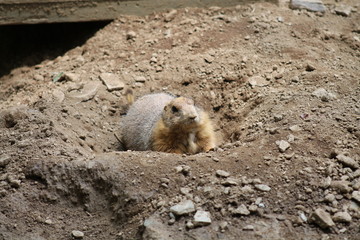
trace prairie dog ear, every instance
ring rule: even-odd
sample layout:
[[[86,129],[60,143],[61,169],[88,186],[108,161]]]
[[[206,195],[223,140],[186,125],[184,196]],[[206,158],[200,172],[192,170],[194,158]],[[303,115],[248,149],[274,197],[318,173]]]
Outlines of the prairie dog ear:
[[[164,107],[164,111],[166,111],[168,107],[168,105],[165,105]]]

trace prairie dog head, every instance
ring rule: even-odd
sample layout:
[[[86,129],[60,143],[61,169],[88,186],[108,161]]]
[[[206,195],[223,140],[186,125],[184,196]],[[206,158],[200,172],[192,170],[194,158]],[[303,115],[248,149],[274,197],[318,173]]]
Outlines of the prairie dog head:
[[[171,127],[183,125],[188,125],[189,127],[198,123],[199,123],[200,119],[199,113],[197,108],[195,107],[194,102],[192,99],[183,97],[179,97],[174,99],[164,107],[164,110],[162,116],[164,122],[167,127]]]

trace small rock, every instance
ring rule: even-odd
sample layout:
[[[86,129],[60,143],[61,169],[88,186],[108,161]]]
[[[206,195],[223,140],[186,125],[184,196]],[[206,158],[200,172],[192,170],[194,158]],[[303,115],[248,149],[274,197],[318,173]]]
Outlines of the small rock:
[[[335,224],[332,219],[329,213],[320,208],[319,208],[315,210],[310,217],[310,221],[314,222],[315,223],[322,228],[325,229],[335,226]]]
[[[189,220],[186,224],[186,228],[188,229],[192,229],[196,226],[190,221]]]
[[[213,56],[207,55],[204,57],[205,62],[210,63],[212,63],[215,59]]]
[[[44,76],[43,76],[39,74],[35,74],[33,78],[35,79],[33,80],[40,81],[44,81]]]
[[[243,230],[246,231],[254,231],[254,229],[255,229],[253,225],[247,225],[243,227]]]
[[[133,79],[137,82],[139,82],[144,83],[146,80],[147,79],[143,76],[137,76]]]
[[[169,22],[173,20],[175,17],[177,13],[177,10],[173,9],[164,16],[164,20],[165,22]]]
[[[322,101],[327,102],[331,100],[336,99],[336,97],[333,93],[329,93],[328,91],[323,88],[320,88],[316,89],[313,93],[312,91],[312,95],[317,97],[321,99]]]
[[[297,125],[292,125],[294,126],[290,126],[289,129],[293,132],[297,132],[301,131],[301,128]]]
[[[99,76],[100,78],[106,86],[109,91],[120,90],[124,88],[125,86],[125,84],[120,80],[118,76],[112,73],[103,73]]]
[[[335,199],[335,195],[333,194],[327,194],[324,198],[325,201],[330,203],[334,201]]]
[[[228,178],[221,182],[222,185],[227,186],[234,186],[238,185],[238,180],[233,178]]]
[[[221,221],[219,224],[220,231],[223,232],[228,228],[228,222],[224,221]]]
[[[193,222],[195,226],[201,226],[210,225],[211,223],[211,216],[209,212],[207,211],[199,210],[195,213],[194,217],[194,221]]]
[[[10,186],[14,188],[19,188],[21,184],[21,180],[14,178],[16,177],[12,175],[8,175],[7,178],[7,180]]]
[[[178,216],[184,215],[195,211],[195,206],[192,200],[186,200],[178,204],[173,206],[170,208],[170,212],[171,212]]]
[[[64,80],[69,81],[75,82],[79,81],[79,75],[74,73],[69,73],[65,72],[62,77]]]
[[[309,63],[308,63],[305,68],[306,71],[310,72],[316,70],[315,66]]]
[[[349,223],[352,221],[352,218],[350,214],[346,212],[337,212],[332,218],[334,222],[338,222]]]
[[[275,114],[274,117],[274,121],[277,122],[282,120],[284,116],[281,114]]]
[[[339,4],[341,5],[338,5],[335,9],[336,14],[347,17],[349,17],[351,13],[352,9],[352,7],[347,5]]]
[[[352,200],[353,198],[356,202],[360,203],[360,191],[353,191],[352,194]]]
[[[84,233],[80,231],[76,230],[73,230],[72,232],[72,236],[77,239],[82,239],[84,237]]]
[[[254,192],[253,188],[249,185],[246,185],[244,186],[240,189],[243,194],[250,194]]]
[[[308,220],[308,219],[304,213],[305,212],[300,212],[299,215],[300,219],[304,222],[307,222]]]
[[[145,228],[141,239],[148,240],[163,240],[168,239],[170,235],[171,236],[170,232],[168,232],[168,226],[164,224],[162,220],[157,216],[155,214],[144,220],[143,226]],[[174,221],[175,223],[175,219],[172,218]],[[124,238],[119,238],[122,239]]]
[[[318,12],[325,12],[326,9],[321,0],[291,0],[290,3],[290,8],[293,9],[305,9],[309,11]]]
[[[46,224],[51,225],[53,224],[53,221],[50,219],[46,219],[45,222]]]
[[[256,184],[254,185],[256,189],[261,191],[266,192],[270,191],[271,189],[268,185],[262,184]]]
[[[223,170],[217,170],[216,173],[217,176],[220,177],[225,177],[225,178],[230,176],[230,173]]]
[[[255,86],[262,87],[269,85],[269,82],[264,78],[260,76],[253,76],[248,79],[248,84],[249,82],[250,86],[255,87]]]
[[[338,192],[343,193],[347,193],[351,191],[351,188],[349,187],[350,183],[349,181],[332,181],[331,183],[331,187],[338,191]]]
[[[244,204],[242,204],[237,208],[232,211],[232,213],[235,215],[249,215],[250,213],[250,212]]]
[[[344,155],[342,154],[340,154],[336,156],[336,159],[344,165],[344,166],[349,167],[353,169],[355,169],[359,168],[359,163],[352,158]]]
[[[281,141],[276,141],[276,143],[278,146],[280,152],[283,153],[290,147],[290,144],[288,142],[284,140],[279,140]]]
[[[79,101],[84,102],[91,100],[96,94],[99,88],[101,83],[97,82],[88,82],[88,83],[84,85],[80,92],[75,91],[68,94],[68,97],[75,99]]]
[[[11,158],[9,158],[11,157],[7,155],[3,155],[1,156],[0,157],[0,167],[3,168],[10,163]]]
[[[54,98],[58,103],[62,103],[64,101],[65,97],[64,91],[63,93],[62,91],[58,89],[54,89],[52,93],[52,94]]]
[[[258,208],[255,204],[253,204],[248,207],[250,208],[248,208],[251,213],[253,213],[257,212]]]
[[[191,195],[190,192],[191,192],[191,188],[180,188],[180,192],[184,195],[187,196]]]
[[[128,31],[126,34],[126,39],[129,40],[134,40],[137,36],[137,34],[133,31]]]

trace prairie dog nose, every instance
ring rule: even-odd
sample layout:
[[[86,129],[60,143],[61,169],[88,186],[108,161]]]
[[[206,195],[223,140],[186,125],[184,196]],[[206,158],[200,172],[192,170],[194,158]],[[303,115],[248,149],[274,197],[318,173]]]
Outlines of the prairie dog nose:
[[[191,120],[195,120],[197,117],[197,115],[190,115],[189,118]]]

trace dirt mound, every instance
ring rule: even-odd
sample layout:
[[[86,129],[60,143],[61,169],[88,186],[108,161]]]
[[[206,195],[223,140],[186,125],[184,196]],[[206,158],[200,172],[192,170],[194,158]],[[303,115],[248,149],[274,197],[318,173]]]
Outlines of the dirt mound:
[[[45,60],[39,65],[16,69],[0,80],[0,239],[291,239],[357,239],[359,234],[360,205],[360,153],[359,149],[360,125],[359,5],[355,0],[347,3],[354,10],[346,17],[335,14],[335,2],[329,1],[325,15],[264,3],[229,8],[185,9],[141,17],[125,16],[107,25],[85,43],[52,60]],[[208,112],[215,123],[219,146],[215,151],[193,155],[181,155],[151,152],[121,151],[119,141],[121,119],[127,108],[124,93],[127,88],[132,88],[136,96],[161,91],[191,97]]]

